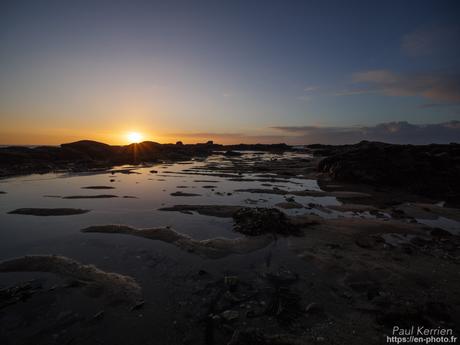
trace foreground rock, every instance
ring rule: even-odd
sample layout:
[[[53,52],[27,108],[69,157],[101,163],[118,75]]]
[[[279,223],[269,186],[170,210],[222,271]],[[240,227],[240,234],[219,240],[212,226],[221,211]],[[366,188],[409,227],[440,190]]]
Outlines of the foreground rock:
[[[70,208],[20,208],[7,213],[12,214],[30,215],[39,216],[57,216],[74,215],[83,214],[89,212],[90,210]]]
[[[134,279],[128,276],[103,271],[91,265],[84,265],[67,257],[50,255],[36,255],[32,256],[26,256],[7,260],[0,262],[0,272],[46,272],[53,273],[68,278],[74,279],[87,285],[91,285],[99,287],[105,291],[104,295],[112,300],[120,301],[135,302],[141,298],[141,289]]]

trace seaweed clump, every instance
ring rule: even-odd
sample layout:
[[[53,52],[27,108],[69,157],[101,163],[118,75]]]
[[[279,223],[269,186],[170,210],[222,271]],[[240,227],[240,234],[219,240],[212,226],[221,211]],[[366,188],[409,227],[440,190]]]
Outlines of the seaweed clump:
[[[256,236],[269,233],[273,234],[277,234],[285,236],[294,235],[300,235],[301,233],[299,227],[292,223],[284,213],[275,208],[255,208],[245,207],[235,212],[233,216],[234,222],[234,230],[245,235],[252,236]]]

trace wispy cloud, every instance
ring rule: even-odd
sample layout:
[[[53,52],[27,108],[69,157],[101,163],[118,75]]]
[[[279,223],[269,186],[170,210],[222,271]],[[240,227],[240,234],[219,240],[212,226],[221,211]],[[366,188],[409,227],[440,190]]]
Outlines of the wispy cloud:
[[[306,86],[303,90],[303,94],[297,97],[298,100],[307,101],[309,101],[310,100],[312,95],[316,94],[321,89],[319,86],[313,85],[309,85],[311,86]]]
[[[353,76],[353,88],[343,91],[338,95],[348,95],[375,92],[390,96],[418,96],[440,102],[460,103],[460,74],[444,74],[438,73],[424,74],[420,73],[416,74],[407,74],[397,73],[387,70],[370,70],[356,73]]]
[[[456,50],[458,54],[458,41],[460,38],[460,30],[457,26],[452,28],[442,28],[420,29],[404,35],[401,40],[401,49],[404,54],[411,57],[416,57],[432,55],[442,55],[447,54],[452,55]]]
[[[315,91],[319,89],[319,86],[308,86],[304,88],[304,92],[311,92]]]

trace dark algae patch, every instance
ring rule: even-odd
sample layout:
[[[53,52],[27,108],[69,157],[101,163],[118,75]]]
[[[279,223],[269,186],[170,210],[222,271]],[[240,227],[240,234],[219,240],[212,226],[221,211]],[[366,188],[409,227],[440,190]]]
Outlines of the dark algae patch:
[[[78,195],[66,196],[62,198],[65,199],[95,199],[112,198],[116,198],[119,196],[107,194],[103,194],[101,195]]]
[[[277,209],[273,208],[253,208],[245,207],[237,211],[233,214],[234,224],[234,231],[250,236],[256,236],[268,233],[284,235],[284,236],[295,235],[299,235],[300,233],[299,228],[291,222],[285,214]]]
[[[12,214],[30,215],[37,216],[57,216],[74,215],[83,214],[89,212],[90,210],[70,208],[20,208],[7,213]]]
[[[188,197],[201,196],[201,194],[192,193],[188,193],[179,191],[175,192],[174,192],[169,195],[174,196],[181,196]]]
[[[241,206],[225,205],[173,205],[175,206],[161,208],[158,210],[165,211],[175,211],[189,214],[192,212],[197,212],[198,214],[226,218],[231,218],[234,214],[234,213],[242,208]]]
[[[115,187],[109,186],[95,185],[97,186],[86,186],[81,188],[84,189],[100,189],[98,190],[107,189],[115,189]]]

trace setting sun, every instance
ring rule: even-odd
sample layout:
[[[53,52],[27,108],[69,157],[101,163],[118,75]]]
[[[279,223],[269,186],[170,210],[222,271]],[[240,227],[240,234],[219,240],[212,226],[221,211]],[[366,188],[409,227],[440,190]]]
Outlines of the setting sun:
[[[126,136],[130,143],[138,143],[142,141],[143,135],[141,133],[137,132],[128,132]]]

